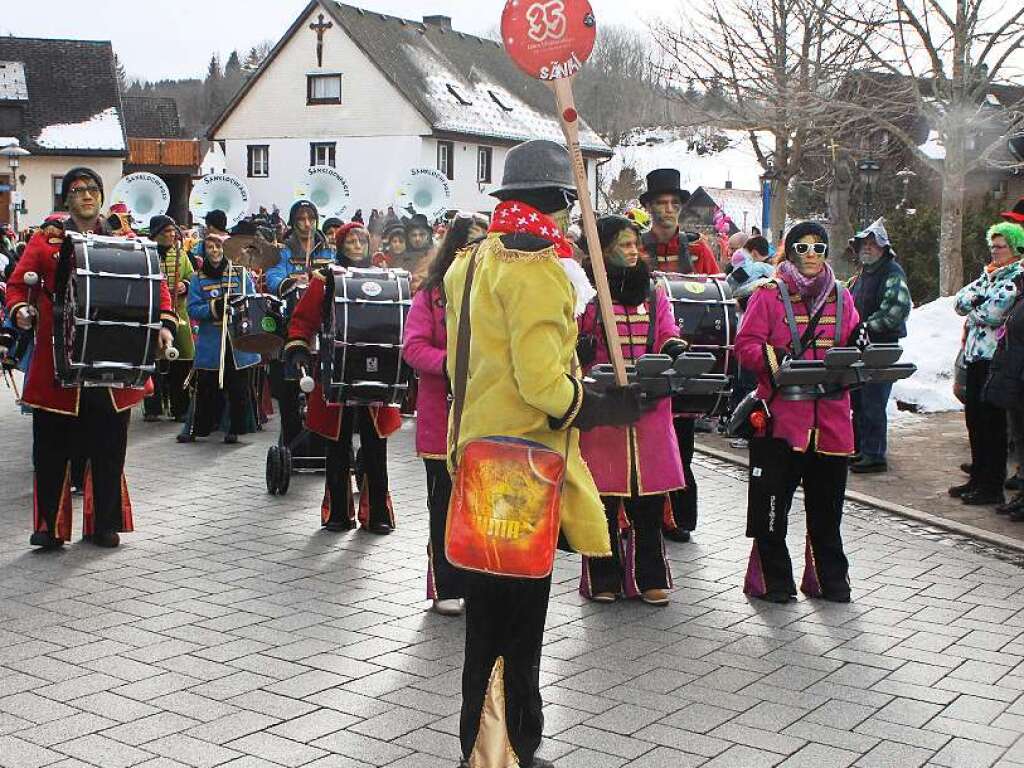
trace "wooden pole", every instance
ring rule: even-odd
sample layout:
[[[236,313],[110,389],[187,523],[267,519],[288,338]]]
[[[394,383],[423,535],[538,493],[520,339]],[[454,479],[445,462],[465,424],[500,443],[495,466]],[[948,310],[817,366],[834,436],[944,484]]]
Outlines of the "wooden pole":
[[[569,152],[578,192],[578,199],[582,213],[583,227],[587,242],[601,314],[616,382],[620,386],[626,385],[627,381],[623,356],[598,233],[595,214],[590,197],[588,181],[580,147],[578,117],[575,107],[570,77],[546,82],[554,93],[560,122]]]

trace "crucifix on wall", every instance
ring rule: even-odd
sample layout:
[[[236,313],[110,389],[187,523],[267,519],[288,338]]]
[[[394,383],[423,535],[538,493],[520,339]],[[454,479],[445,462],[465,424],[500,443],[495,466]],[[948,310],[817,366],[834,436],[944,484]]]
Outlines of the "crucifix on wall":
[[[318,14],[318,21],[309,25],[310,29],[316,32],[317,38],[316,52],[317,54],[317,66],[322,68],[323,44],[323,37],[325,32],[329,29],[333,27],[333,22],[324,22],[324,13]]]

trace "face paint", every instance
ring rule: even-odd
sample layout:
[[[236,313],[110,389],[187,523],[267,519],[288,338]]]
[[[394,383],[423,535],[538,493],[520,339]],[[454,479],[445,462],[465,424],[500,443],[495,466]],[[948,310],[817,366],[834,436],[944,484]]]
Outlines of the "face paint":
[[[619,233],[616,240],[605,254],[606,260],[613,265],[625,268],[630,268],[636,265],[639,257],[636,234],[630,228]]]
[[[677,228],[678,222],[681,207],[678,196],[667,194],[658,196],[651,201],[649,211],[653,220],[654,225],[663,228]]]
[[[570,218],[569,209],[567,208],[550,214],[554,220],[560,231],[564,234],[566,233],[570,225]]]

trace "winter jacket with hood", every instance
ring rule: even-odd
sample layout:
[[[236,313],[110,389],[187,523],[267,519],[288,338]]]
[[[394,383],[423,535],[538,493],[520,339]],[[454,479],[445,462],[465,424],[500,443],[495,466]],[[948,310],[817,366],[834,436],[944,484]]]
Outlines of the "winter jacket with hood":
[[[967,335],[964,347],[964,359],[968,363],[993,359],[997,344],[997,334],[1018,298],[1018,279],[1024,270],[1020,261],[1015,261],[1000,268],[993,269],[986,267],[979,278],[963,288],[956,294],[954,306],[956,313],[966,317]]]
[[[892,343],[907,335],[906,321],[912,306],[911,298],[904,271],[897,261],[884,226],[884,219],[879,218],[864,230],[855,235],[854,241],[872,236],[880,247],[884,248],[884,253],[875,263],[862,265],[860,272],[851,278],[848,285],[862,321],[866,325],[871,342]]]
[[[441,288],[439,286],[429,291],[420,291],[415,294],[406,322],[403,356],[418,375],[416,434],[416,449],[419,456],[428,459],[445,459],[447,452],[448,402],[448,386],[445,366],[447,355],[447,334]]]

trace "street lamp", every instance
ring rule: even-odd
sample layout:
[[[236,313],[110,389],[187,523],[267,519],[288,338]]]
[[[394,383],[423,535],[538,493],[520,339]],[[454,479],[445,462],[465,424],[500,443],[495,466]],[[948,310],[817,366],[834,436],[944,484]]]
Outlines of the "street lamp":
[[[867,228],[870,221],[874,188],[881,170],[881,166],[879,162],[870,158],[865,158],[858,163],[858,169],[863,191],[861,219],[861,229]]]
[[[909,212],[909,194],[908,189],[910,181],[917,175],[915,172],[907,168],[905,168],[896,173],[897,178],[901,180],[903,185],[903,196],[899,207],[905,211]]]
[[[31,153],[20,146],[17,140],[12,143],[0,149],[0,156],[7,157],[11,171],[11,204],[12,218],[11,222],[16,234],[19,232],[18,224],[17,175],[17,171],[22,157],[30,156]]]
[[[762,232],[767,237],[770,230],[772,201],[774,196],[775,186],[779,177],[778,171],[774,167],[772,162],[769,158],[765,172],[760,176],[762,200]]]

